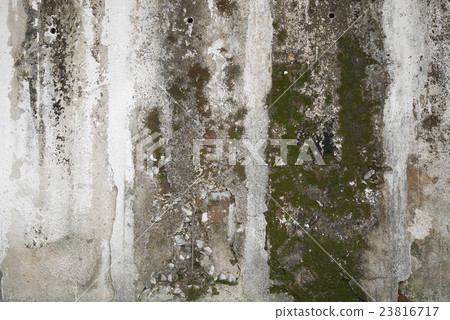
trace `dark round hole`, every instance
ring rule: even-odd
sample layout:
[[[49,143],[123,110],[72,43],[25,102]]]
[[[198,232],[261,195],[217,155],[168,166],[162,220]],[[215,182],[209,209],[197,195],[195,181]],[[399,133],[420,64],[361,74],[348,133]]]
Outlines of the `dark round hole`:
[[[330,19],[334,19],[335,18],[335,14],[331,12],[330,14],[329,12],[329,17]]]
[[[193,23],[193,17],[192,19],[191,17],[187,19],[188,24],[189,23]]]
[[[55,28],[51,28],[50,31],[53,35],[54,34],[56,33],[56,29]]]

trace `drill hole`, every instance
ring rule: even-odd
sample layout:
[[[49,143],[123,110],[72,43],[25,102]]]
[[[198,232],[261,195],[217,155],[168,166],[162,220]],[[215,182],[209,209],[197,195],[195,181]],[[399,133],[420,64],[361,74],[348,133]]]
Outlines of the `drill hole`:
[[[191,17],[187,19],[188,24],[189,23],[193,23],[193,17],[192,19]]]
[[[335,15],[332,11],[330,14],[329,12],[329,17],[330,19],[334,19],[335,17]]]
[[[54,34],[56,33],[56,29],[52,27],[50,30],[51,33]]]

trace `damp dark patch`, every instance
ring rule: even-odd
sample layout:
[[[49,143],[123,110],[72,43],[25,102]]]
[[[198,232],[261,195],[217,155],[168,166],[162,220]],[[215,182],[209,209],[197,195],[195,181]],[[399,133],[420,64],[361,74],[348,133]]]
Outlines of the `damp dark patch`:
[[[187,89],[183,89],[183,80],[181,77],[177,77],[174,82],[170,87],[168,91],[168,92],[172,98],[173,98],[178,102],[182,101],[186,99],[186,92],[188,91]]]
[[[311,79],[311,70],[305,71],[306,67],[299,62],[296,62],[291,64],[274,64],[273,67],[272,91],[268,98],[267,104],[270,105],[274,104],[270,111],[271,115],[273,121],[286,126],[286,138],[293,138],[303,118],[303,110],[307,107],[313,104],[312,98],[298,92],[294,89],[302,87],[302,86]],[[297,78],[300,77],[292,88],[293,90],[287,90]]]
[[[62,114],[64,109],[62,105],[61,104],[61,100],[58,100],[53,103],[53,110],[55,117],[56,121],[60,121],[59,120]]]
[[[161,125],[159,117],[159,112],[157,108],[154,108],[149,112],[145,121],[145,126],[152,132],[158,132],[160,129],[160,125]]]
[[[226,78],[225,83],[226,83],[228,90],[232,91],[235,85],[235,82],[237,78],[241,75],[241,69],[239,65],[234,64],[230,64],[225,68]]]
[[[238,163],[234,166],[233,170],[242,182],[246,180],[246,175],[245,166],[239,163]]]
[[[319,144],[319,149],[321,152],[321,154],[325,156],[333,154],[334,149],[335,147],[333,141],[334,137],[333,130],[330,122],[325,125],[325,129],[323,133],[323,141],[322,139],[320,146]]]
[[[226,0],[220,0],[216,2],[216,4],[218,11],[222,14],[228,15],[232,15],[233,11],[238,8],[237,7],[236,3],[234,1]]]
[[[80,25],[80,21],[79,8],[71,2],[65,2],[61,5],[60,1],[52,0],[41,2],[37,18],[42,22],[37,28],[36,32],[40,35],[40,41],[39,46],[45,46],[49,49],[45,54],[50,62],[51,67],[48,71],[53,83],[45,85],[49,85],[53,88],[51,111],[52,111],[51,122],[46,126],[55,126],[58,133],[56,145],[56,155],[60,164],[70,164],[70,160],[67,156],[65,149],[65,142],[69,134],[66,128],[62,127],[61,122],[65,117],[65,109],[67,105],[71,104],[72,98],[75,94],[74,81],[71,70],[78,67],[75,62],[73,56],[76,49],[76,44],[70,39],[76,39],[80,31],[77,27]],[[46,42],[44,35],[47,31],[56,36],[56,41]],[[42,115],[39,115],[41,128],[45,125],[42,119]],[[45,136],[41,141],[45,143]],[[38,83],[34,85],[38,88]],[[42,113],[42,109],[37,112]],[[42,144],[39,148],[43,148]]]
[[[24,2],[24,9],[27,14],[25,36],[25,40],[21,45],[23,54],[15,62],[15,66],[22,75],[27,75],[26,80],[28,83],[30,104],[33,116],[36,120],[36,129],[38,129],[39,116],[39,112],[37,104],[37,89],[36,91],[38,69],[37,64],[32,62],[38,60],[38,53],[34,46],[37,41],[38,28],[34,26],[34,22],[37,17],[35,11],[28,2]]]
[[[244,128],[245,127],[234,124],[232,124],[229,129],[228,132],[228,137],[232,139],[240,140],[242,137],[244,133]]]
[[[376,141],[374,141],[374,128],[372,120],[378,109],[376,107],[379,102],[372,100],[369,93],[361,89],[365,87],[367,76],[366,67],[370,65],[377,64],[375,60],[364,52],[358,41],[350,37],[342,37],[338,42],[338,46],[340,51],[338,55],[338,63],[341,70],[341,86],[336,90],[339,97],[338,101],[341,107],[339,113],[340,127],[339,132],[343,138],[342,155],[342,162],[349,171],[343,184],[346,185],[353,180],[358,180],[358,177],[363,176],[371,168],[379,168],[380,164],[375,160],[380,158],[376,147]],[[370,213],[360,211],[359,215],[354,212],[354,217],[367,215]],[[362,184],[360,188],[366,188]]]
[[[422,127],[426,130],[430,131],[431,130],[435,127],[439,126],[439,125],[441,121],[436,115],[430,115],[424,119],[422,123]]]
[[[194,96],[195,96],[197,108],[201,113],[207,101],[203,91],[204,87],[210,78],[210,74],[208,69],[202,67],[200,63],[196,63],[191,66],[188,75],[195,90]]]
[[[280,30],[277,34],[277,41],[279,45],[283,44],[287,38],[288,36],[287,30],[284,29]]]
[[[176,38],[172,35],[171,34],[167,36],[166,39],[168,42],[172,43],[176,43]]]

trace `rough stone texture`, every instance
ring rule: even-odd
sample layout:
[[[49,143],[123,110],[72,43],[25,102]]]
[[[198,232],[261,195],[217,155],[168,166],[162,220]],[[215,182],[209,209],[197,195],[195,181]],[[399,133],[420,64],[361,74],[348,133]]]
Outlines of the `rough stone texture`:
[[[356,301],[446,301],[450,300],[449,209],[449,99],[450,3],[445,0],[360,0],[262,0],[132,1],[110,0],[0,0],[0,105],[1,109],[0,218],[0,300],[11,301]],[[313,161],[294,164],[306,139],[314,140],[326,165]],[[255,155],[237,143],[235,159],[230,158],[236,141],[248,138],[268,165],[255,162]],[[266,139],[292,139],[285,167],[279,155],[283,148]],[[166,143],[152,154],[146,152],[153,137]],[[221,147],[215,139],[224,139],[221,161],[217,161]],[[199,163],[193,163],[195,147],[200,149]],[[171,157],[162,167],[161,158]]]
[[[450,290],[448,276],[450,269],[449,245],[450,241],[449,213],[450,203],[448,195],[449,182],[448,157],[450,153],[449,72],[448,54],[450,47],[450,25],[448,21],[450,17],[450,3],[443,1],[430,1],[426,5],[420,2],[416,5],[421,15],[427,18],[423,26],[424,33],[423,56],[417,57],[420,66],[417,73],[422,82],[415,87],[412,104],[415,123],[414,132],[414,148],[407,160],[407,202],[406,215],[408,238],[411,245],[411,274],[401,286],[402,294],[414,301],[448,301]],[[415,35],[417,38],[417,25],[415,25]]]

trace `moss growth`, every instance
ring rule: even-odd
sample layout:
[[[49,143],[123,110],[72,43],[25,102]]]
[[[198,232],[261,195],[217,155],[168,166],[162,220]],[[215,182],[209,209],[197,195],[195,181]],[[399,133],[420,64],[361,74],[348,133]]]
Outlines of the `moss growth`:
[[[214,285],[212,288],[212,295],[219,295],[219,293],[216,287]]]
[[[238,284],[236,283],[232,283],[228,281],[224,280],[217,280],[216,283],[229,286],[235,286]]]
[[[208,103],[203,91],[206,84],[210,78],[210,74],[207,68],[203,68],[199,63],[194,63],[191,67],[188,73],[192,87],[195,88],[194,96],[195,96],[198,112],[203,113],[205,104]]]
[[[279,27],[279,23],[277,21],[273,21],[272,25],[274,30],[277,30]]]
[[[233,169],[233,170],[237,175],[241,181],[245,181],[246,179],[246,175],[245,166],[239,163],[236,163],[236,164]]]
[[[186,300],[189,301],[195,301],[199,299],[203,296],[206,295],[209,287],[208,285],[192,282],[191,282],[190,286],[185,293],[186,295]]]
[[[234,116],[235,121],[242,120],[244,120],[245,116],[246,116],[248,111],[247,110],[246,108],[242,108],[238,109],[238,110]]]
[[[198,300],[207,294],[209,289],[211,289],[213,295],[219,294],[215,287],[215,283],[213,278],[205,273],[196,273],[195,278],[191,278],[187,283],[188,288],[185,291],[187,301],[196,301]],[[198,262],[196,267],[194,262],[194,267],[200,268],[200,264]]]
[[[287,30],[284,29],[280,30],[277,34],[277,40],[278,44],[283,44],[287,38],[288,36]]]
[[[379,102],[375,101],[370,98],[370,94],[365,88],[365,81],[367,77],[366,66],[377,63],[364,52],[357,41],[351,37],[347,36],[341,38],[338,42],[340,52],[338,55],[338,61],[341,71],[341,86],[336,90],[339,97],[339,103],[341,107],[339,114],[340,126],[339,132],[345,140],[342,146],[342,162],[346,169],[342,176],[343,184],[351,183],[349,181],[356,181],[357,187],[361,192],[366,187],[359,182],[365,173],[372,169],[381,169],[381,165],[377,153],[377,142],[374,138],[374,131],[372,121],[373,117],[378,110],[377,106]],[[368,216],[371,212],[363,211],[358,211],[356,216]]]
[[[350,285],[351,278],[344,273],[336,263],[307,236],[301,239],[304,260],[288,269],[280,267],[271,272],[271,277],[278,280],[277,284],[270,288],[271,292],[276,292],[280,293],[287,292],[297,301],[361,301],[360,295],[355,293],[355,291]],[[359,253],[365,246],[365,242],[362,237],[354,239],[353,241],[343,241],[327,238],[321,238],[316,234],[311,234],[315,239],[319,239],[320,245],[328,252],[332,253],[334,259],[338,261],[345,261],[342,265],[345,269],[349,268],[351,264],[359,264],[359,257],[353,253],[356,249]],[[305,282],[299,287],[296,282],[296,276]],[[352,276],[358,277],[359,273],[353,270]],[[285,254],[291,254],[292,248],[285,251]]]
[[[243,108],[239,108],[237,112],[231,115],[227,118],[227,123],[231,124],[229,128],[228,129],[228,138],[230,139],[234,139],[238,140],[241,139],[245,131],[245,128],[241,125],[238,123],[244,119],[247,113],[247,109]]]
[[[289,64],[277,64],[273,66],[272,91],[267,102],[276,101],[271,112],[271,124],[268,135],[274,138],[280,138],[271,134],[283,130],[282,138],[299,139],[299,145],[307,138],[321,139],[323,150],[321,149],[326,166],[319,166],[314,163],[308,163],[302,166],[295,166],[295,161],[299,153],[299,148],[290,147],[287,166],[274,166],[275,156],[279,154],[279,147],[267,147],[268,160],[270,165],[271,195],[280,205],[290,210],[289,215],[274,201],[269,201],[269,209],[266,215],[267,225],[267,248],[270,254],[269,264],[271,268],[270,276],[273,281],[272,292],[289,293],[296,301],[361,301],[361,295],[349,284],[351,279],[307,235],[297,236],[295,227],[281,222],[290,215],[301,225],[311,222],[313,216],[320,222],[318,230],[310,229],[310,233],[356,280],[360,274],[360,254],[367,247],[364,238],[353,225],[359,220],[369,217],[371,209],[370,205],[364,201],[364,189],[368,187],[377,188],[377,182],[361,181],[365,173],[371,169],[375,169],[377,175],[381,169],[380,145],[375,137],[372,119],[378,110],[377,101],[373,101],[366,89],[366,66],[376,63],[360,47],[356,40],[348,36],[342,38],[338,43],[340,51],[337,58],[341,79],[341,84],[337,91],[341,108],[337,119],[339,126],[338,134],[343,138],[342,147],[342,160],[337,159],[334,151],[332,124],[321,125],[320,120],[307,119],[303,112],[312,105],[314,97],[306,96],[298,91],[310,79],[311,73],[305,74],[290,90],[283,94],[296,78],[302,75],[302,67],[299,63]],[[290,257],[300,253],[302,261],[293,262]],[[332,95],[327,93],[326,104],[332,103]],[[344,218],[352,213],[352,224]],[[340,228],[329,227],[335,224]]]
[[[272,79],[272,91],[268,98],[267,103],[269,106],[273,104],[271,111],[271,116],[273,121],[286,127],[287,132],[286,136],[290,138],[294,138],[297,129],[303,118],[304,109],[313,104],[313,100],[309,97],[300,93],[295,90],[301,87],[311,79],[311,71],[303,72],[304,68],[301,63],[297,62],[292,64],[277,64],[273,66]],[[297,81],[293,87],[288,90],[288,89],[296,79]],[[301,75],[300,79],[297,78]]]
[[[230,139],[234,139],[238,140],[241,139],[244,133],[244,127],[242,126],[237,125],[233,124],[234,125],[231,125],[228,131],[228,136]]]
[[[303,256],[303,268],[310,270],[314,270],[314,281],[309,282],[305,285],[302,297],[312,301],[322,301],[326,300],[333,301],[356,301],[361,300],[359,296],[355,294],[349,283],[351,278],[345,274],[335,262],[308,237],[304,237],[304,246],[311,249],[306,250]],[[357,236],[350,240],[338,240],[327,238],[321,238],[317,235],[313,236],[327,252],[331,253],[334,259],[342,264],[344,269],[350,269],[352,277],[358,278],[361,275],[359,269],[352,267],[360,263],[359,253],[367,247],[363,236]],[[317,287],[322,288],[326,288],[326,290],[316,290]]]

